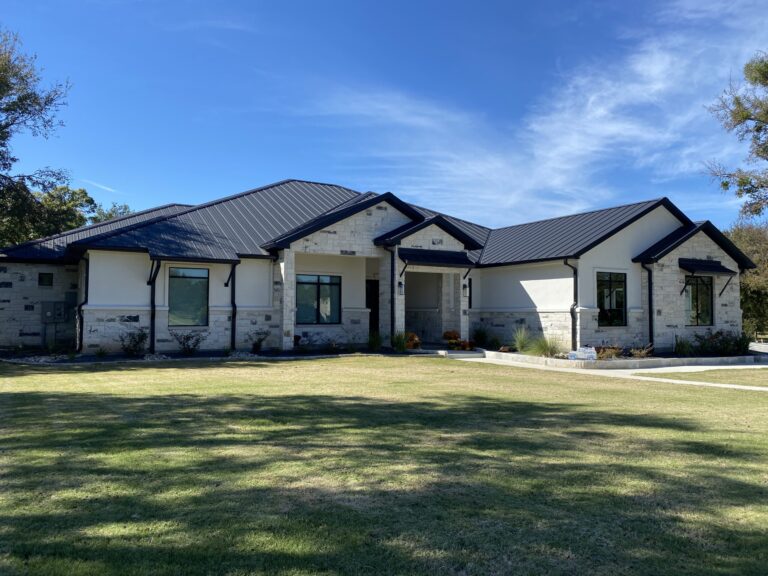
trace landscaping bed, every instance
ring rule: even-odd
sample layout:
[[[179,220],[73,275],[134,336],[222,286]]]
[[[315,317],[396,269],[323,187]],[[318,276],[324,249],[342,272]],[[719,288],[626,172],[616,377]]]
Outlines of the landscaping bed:
[[[680,366],[735,365],[760,363],[768,361],[764,356],[757,355],[732,356],[724,357],[666,357],[632,358],[615,358],[607,360],[574,360],[530,355],[513,352],[498,352],[485,350],[485,357],[498,360],[564,368],[603,369],[637,369]]]

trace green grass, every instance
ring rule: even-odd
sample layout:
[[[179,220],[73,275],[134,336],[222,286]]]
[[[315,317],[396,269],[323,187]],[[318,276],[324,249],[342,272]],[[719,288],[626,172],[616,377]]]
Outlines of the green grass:
[[[768,387],[768,368],[756,368],[754,369],[726,369],[710,370],[695,372],[684,372],[676,373],[669,372],[655,374],[657,377],[683,380],[755,386]],[[646,373],[639,375],[648,376],[653,376],[652,374]]]
[[[0,365],[0,574],[230,574],[766,574],[768,549],[768,396],[744,391],[688,387],[431,359],[366,357],[316,361],[136,364],[110,367],[29,367]]]

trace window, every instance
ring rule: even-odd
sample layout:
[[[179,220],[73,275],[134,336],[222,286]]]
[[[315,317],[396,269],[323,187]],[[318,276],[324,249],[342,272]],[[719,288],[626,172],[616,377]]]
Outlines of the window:
[[[38,273],[38,287],[53,287],[53,273]]]
[[[169,326],[208,326],[208,309],[209,273],[208,269],[198,268],[170,268],[169,277]]]
[[[687,276],[686,281],[686,289],[685,287],[686,301],[687,325],[692,326],[709,326],[713,325],[713,292],[712,277]]]
[[[597,305],[599,309],[598,320],[598,326],[627,326],[626,313],[626,273],[601,272],[597,272]]]
[[[297,276],[296,295],[296,304],[297,308],[296,317],[297,324],[339,324],[341,320],[341,277],[337,276],[317,275],[299,275]]]

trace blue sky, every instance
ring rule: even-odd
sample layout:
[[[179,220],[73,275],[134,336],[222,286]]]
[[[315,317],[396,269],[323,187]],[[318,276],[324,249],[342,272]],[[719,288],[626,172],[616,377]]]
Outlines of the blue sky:
[[[747,148],[723,131],[706,108],[757,50],[768,50],[768,12],[764,0],[673,0],[661,2],[567,1],[516,2],[394,1],[157,2],[146,0],[4,0],[0,24],[20,34],[26,51],[37,53],[47,81],[70,79],[73,86],[61,116],[66,125],[48,140],[22,136],[13,141],[20,171],[49,166],[69,169],[74,186],[87,188],[100,202],[125,202],[137,210],[168,202],[199,203],[288,177],[342,184],[361,191],[393,192],[410,201],[494,227],[666,195],[693,217],[726,226],[736,219],[739,203],[718,191],[705,172],[703,162],[714,159],[733,164],[742,161]]]

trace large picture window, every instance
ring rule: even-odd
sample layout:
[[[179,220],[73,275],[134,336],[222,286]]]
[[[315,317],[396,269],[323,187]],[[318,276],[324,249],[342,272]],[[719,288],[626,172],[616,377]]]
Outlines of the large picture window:
[[[299,274],[297,278],[296,289],[296,304],[297,308],[296,317],[297,324],[337,324],[341,322],[341,277],[325,275],[305,275]]]
[[[597,272],[597,304],[599,309],[598,320],[598,326],[627,326],[626,301],[626,273],[602,272]]]
[[[169,274],[169,326],[207,326],[209,311],[208,307],[209,279],[209,270],[202,268],[171,268]]]
[[[686,303],[687,325],[692,326],[709,326],[713,325],[713,292],[712,277],[690,276],[686,278]]]

